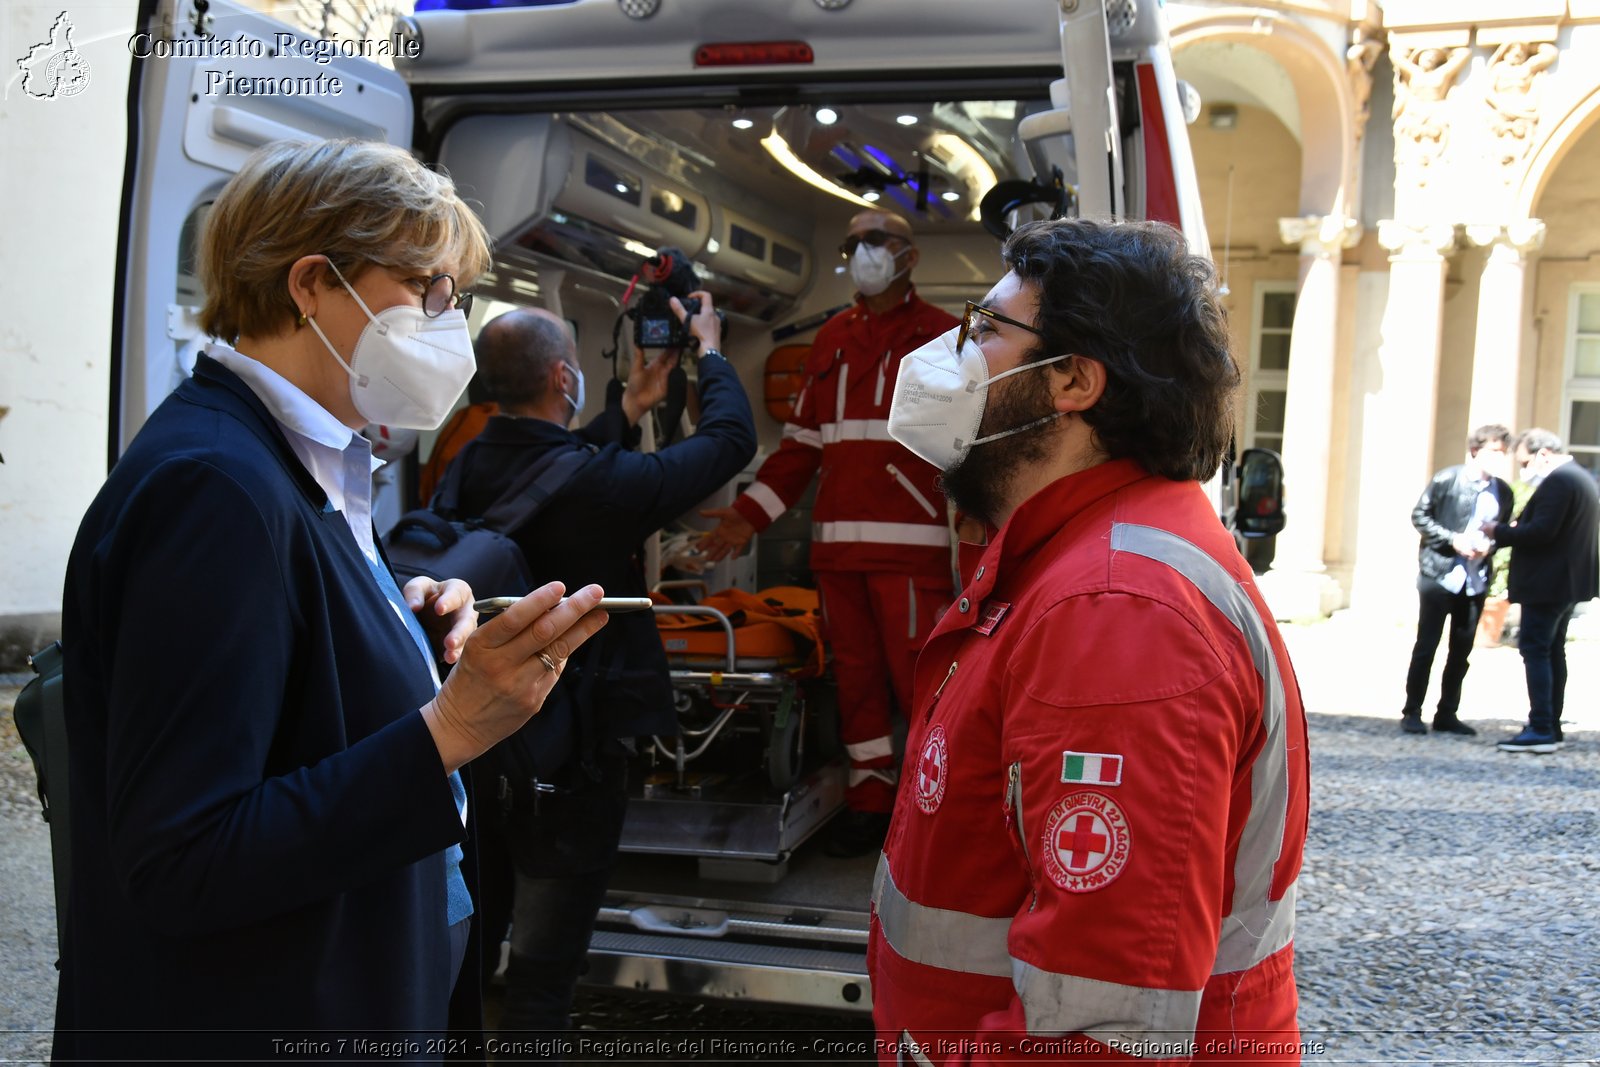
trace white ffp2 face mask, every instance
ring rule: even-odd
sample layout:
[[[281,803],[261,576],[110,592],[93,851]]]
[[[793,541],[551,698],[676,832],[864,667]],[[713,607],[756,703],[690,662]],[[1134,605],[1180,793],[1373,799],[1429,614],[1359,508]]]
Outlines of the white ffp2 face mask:
[[[563,393],[564,398],[572,405],[574,418],[580,414],[585,406],[586,398],[586,386],[585,379],[582,369],[573,364],[564,364],[576,375],[576,395],[574,396]]]
[[[1070,353],[1023,364],[991,377],[980,347],[971,339],[961,352],[955,347],[959,329],[953,328],[902,358],[888,419],[890,436],[923,459],[941,470],[953,469],[970,448],[1011,436],[1061,416],[1061,411],[1010,429],[978,438],[990,385],[1008,376],[1071,358]]]
[[[311,315],[306,319],[328,350],[350,378],[350,393],[356,410],[371,423],[421,430],[435,430],[442,424],[475,372],[476,364],[465,315],[456,307],[430,319],[421,308],[405,304],[390,307],[375,315],[334,267],[335,274],[370,321],[357,341],[349,364],[339,354]]]
[[[863,296],[874,296],[885,291],[902,272],[896,270],[894,253],[886,246],[872,246],[862,241],[856,248],[849,261],[849,271],[852,281]]]

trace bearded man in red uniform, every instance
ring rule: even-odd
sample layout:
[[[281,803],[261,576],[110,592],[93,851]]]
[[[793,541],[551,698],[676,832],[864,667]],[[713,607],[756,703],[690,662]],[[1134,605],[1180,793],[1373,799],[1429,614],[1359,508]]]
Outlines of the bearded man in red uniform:
[[[951,553],[944,498],[936,486],[938,470],[889,438],[887,418],[901,357],[956,325],[956,318],[917,297],[909,275],[919,259],[909,222],[894,213],[872,209],[854,216],[841,249],[858,292],[855,304],[824,323],[814,340],[801,393],[778,450],[761,466],[756,481],[729,507],[703,513],[721,520],[702,545],[712,561],[742,551],[752,537],[797,503],[819,470],[810,561],[818,584],[839,697],[841,735],[851,762],[846,812],[833,826],[824,847],[833,856],[864,855],[881,847],[894,795],[893,708],[909,709],[916,654],[952,598]]]
[[[1160,224],[1063,220],[1020,227],[1003,248],[1008,273],[954,331],[903,360],[890,420],[893,436],[936,465],[953,504],[982,521],[978,544],[962,545],[963,589],[921,653],[901,788],[874,888],[869,965],[884,1062],[964,1063],[1006,1059],[1299,1063],[1292,939],[1295,893],[1307,825],[1306,725],[1294,672],[1270,612],[1201,484],[1215,474],[1229,441],[1238,379],[1209,262],[1188,254],[1181,234]]]

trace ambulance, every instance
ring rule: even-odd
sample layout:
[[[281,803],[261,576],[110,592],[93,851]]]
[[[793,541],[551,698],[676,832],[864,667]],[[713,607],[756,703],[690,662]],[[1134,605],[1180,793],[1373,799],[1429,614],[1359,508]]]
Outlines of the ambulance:
[[[316,38],[227,0],[143,0],[130,86],[128,147],[113,333],[112,462],[163,397],[189,372],[202,345],[194,246],[209,203],[250,152],[278,138],[367,137],[406,146],[453,177],[495,238],[494,269],[474,286],[473,329],[511,307],[548,307],[572,324],[588,381],[601,382],[629,366],[627,308],[637,297],[641,265],[668,247],[682,252],[729,321],[724,349],[750,392],[765,455],[779,444],[785,395],[774,353],[806,344],[820,324],[854,297],[839,248],[851,215],[877,204],[910,219],[921,254],[914,280],[920,296],[957,314],[1002,275],[998,237],[1023,220],[1054,215],[1161,219],[1181,229],[1196,253],[1209,253],[1186,131],[1200,101],[1175,78],[1159,0],[421,0],[415,13]],[[748,793],[739,766],[701,773],[689,763],[722,715],[651,746],[618,872],[591,945],[587,984],[620,989],[851,1012],[871,1009],[865,955],[873,858],[829,859],[812,840],[842,801],[842,761],[829,737],[826,681],[793,686],[785,669],[740,665],[731,650],[727,662],[673,668],[686,715],[699,694],[764,708]],[[752,552],[692,580],[750,590],[804,582],[809,523],[804,504],[765,531]],[[375,521],[381,530],[414,504],[417,471],[435,442],[369,428],[382,457]],[[646,441],[692,430],[692,408],[669,425],[652,425]],[[672,545],[651,547],[649,566],[665,574]],[[692,515],[665,540],[681,546],[699,520]],[[755,465],[715,501],[725,503],[750,479]]]

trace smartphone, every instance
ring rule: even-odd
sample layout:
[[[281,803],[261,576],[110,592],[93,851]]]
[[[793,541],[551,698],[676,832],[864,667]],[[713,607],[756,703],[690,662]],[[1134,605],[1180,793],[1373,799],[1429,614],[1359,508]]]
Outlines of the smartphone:
[[[648,597],[602,597],[597,607],[610,613],[622,613],[649,610],[655,603]],[[504,596],[481,599],[474,602],[474,608],[479,614],[490,615],[501,613],[522,598],[519,597]]]

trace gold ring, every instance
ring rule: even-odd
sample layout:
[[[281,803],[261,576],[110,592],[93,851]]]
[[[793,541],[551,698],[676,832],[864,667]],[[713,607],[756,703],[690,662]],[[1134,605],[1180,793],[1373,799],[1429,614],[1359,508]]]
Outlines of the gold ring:
[[[546,651],[540,651],[537,655],[540,660],[550,672],[555,672],[559,670],[559,665]]]

